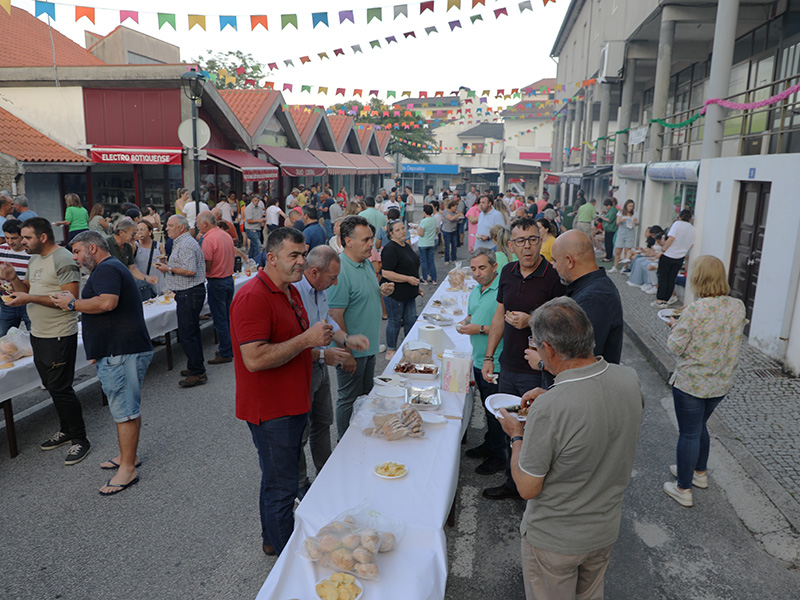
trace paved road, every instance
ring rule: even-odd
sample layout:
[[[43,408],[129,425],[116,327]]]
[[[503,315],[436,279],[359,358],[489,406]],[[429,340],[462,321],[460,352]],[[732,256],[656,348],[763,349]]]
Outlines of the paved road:
[[[137,600],[144,598],[246,599],[255,597],[274,561],[261,553],[257,505],[258,465],[247,427],[233,417],[233,365],[209,367],[209,384],[189,391],[177,387],[177,372],[167,372],[163,352],[157,353],[146,382],[141,453],[141,483],[116,497],[102,498],[95,492],[109,475],[97,465],[116,453],[116,435],[107,409],[101,406],[99,385],[91,382],[91,371],[82,374],[88,385],[81,391],[93,452],[82,464],[65,468],[62,449],[42,453],[37,445],[57,428],[57,419],[51,405],[18,422],[21,455],[13,460],[0,450],[0,566],[0,598],[22,600],[60,598]],[[765,553],[732,508],[727,494],[737,503],[759,498],[719,443],[714,446],[710,490],[697,492],[693,510],[678,506],[660,491],[673,455],[676,431],[668,411],[668,387],[628,342],[623,359],[638,370],[648,400],[633,482],[626,497],[621,536],[614,553],[606,585],[608,598],[800,598],[800,573]],[[462,459],[456,528],[447,529],[450,573],[446,598],[522,598],[518,526],[524,504],[512,501],[492,502],[481,499],[480,490],[500,477],[481,477],[473,473],[476,461]],[[206,354],[213,355],[212,331],[204,333]],[[470,428],[469,444],[477,443],[482,433]],[[176,351],[176,368],[182,368],[182,354]],[[480,411],[472,426],[481,426]]]

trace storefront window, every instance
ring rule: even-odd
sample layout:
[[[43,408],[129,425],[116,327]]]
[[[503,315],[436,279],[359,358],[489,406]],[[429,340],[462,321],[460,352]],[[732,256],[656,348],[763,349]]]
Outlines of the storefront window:
[[[72,193],[78,194],[84,207],[88,209],[89,208],[87,188],[87,175],[84,173],[67,173],[63,175],[63,188],[65,194]]]
[[[143,165],[138,168],[141,175],[140,189],[143,193],[140,199],[140,207],[151,205],[158,210],[169,210],[177,197],[177,191],[183,184],[181,165]]]
[[[134,167],[125,165],[95,165],[92,169],[92,203],[101,203],[113,211],[119,205],[126,202],[136,203],[136,195],[134,171]]]

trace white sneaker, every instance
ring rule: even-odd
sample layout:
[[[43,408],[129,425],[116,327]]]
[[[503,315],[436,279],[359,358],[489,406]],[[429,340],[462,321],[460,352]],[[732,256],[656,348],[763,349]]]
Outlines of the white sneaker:
[[[626,284],[632,287],[637,287],[643,290],[644,290],[644,286],[641,286],[630,281],[627,281]]]
[[[657,292],[657,286],[651,285],[650,284],[648,288],[643,291],[648,294],[656,294]]]
[[[666,308],[668,303],[658,300],[651,302],[651,306],[658,308]]]
[[[679,301],[677,297],[678,296],[672,296],[667,302],[666,304],[668,305],[672,305],[678,303]]]
[[[613,268],[607,270],[607,273],[613,273],[617,272],[617,269],[615,267],[611,267]]]
[[[380,344],[379,347],[379,353],[382,353],[386,351],[386,347],[385,344]]]
[[[624,258],[619,261],[619,264],[626,264],[632,261],[628,258]]]
[[[691,490],[682,490],[677,487],[677,483],[673,482],[665,482],[663,486],[664,492],[684,507],[693,507],[693,502]]]
[[[697,488],[706,489],[708,486],[707,473],[701,474],[695,471],[693,474],[692,486]],[[673,476],[677,478],[677,465],[670,465],[670,471]]]

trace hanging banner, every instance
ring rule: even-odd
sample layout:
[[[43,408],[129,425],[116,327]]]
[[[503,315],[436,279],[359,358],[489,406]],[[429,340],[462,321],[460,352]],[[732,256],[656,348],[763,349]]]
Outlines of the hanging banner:
[[[181,165],[182,148],[136,148],[112,146],[106,147],[93,147],[90,151],[90,160],[95,163],[160,165]]]

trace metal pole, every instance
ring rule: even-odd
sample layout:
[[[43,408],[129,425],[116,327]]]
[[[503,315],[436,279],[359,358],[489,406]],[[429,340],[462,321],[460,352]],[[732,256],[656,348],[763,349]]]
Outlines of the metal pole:
[[[727,96],[729,92],[730,76],[740,0],[720,0],[717,10],[713,48],[707,97],[712,98],[721,98]],[[721,157],[724,126],[721,120],[724,115],[723,108],[716,104],[708,104],[705,119],[701,159]]]
[[[199,154],[197,138],[197,121],[198,117],[197,104],[197,99],[192,99],[192,109],[193,151],[194,173],[195,198],[196,204],[195,227],[196,229],[196,220],[200,212],[200,187],[199,164]]]

